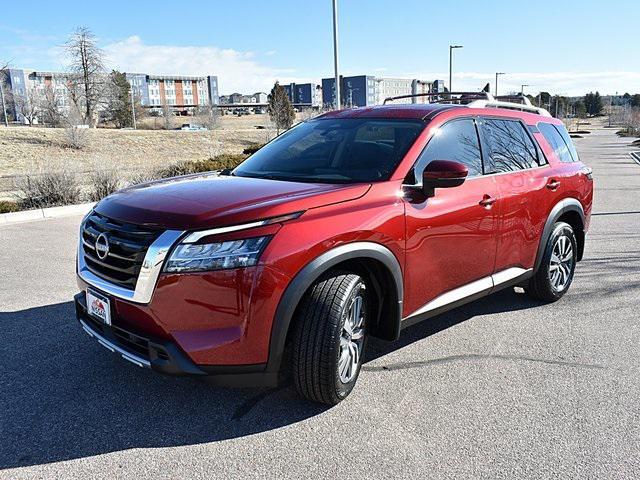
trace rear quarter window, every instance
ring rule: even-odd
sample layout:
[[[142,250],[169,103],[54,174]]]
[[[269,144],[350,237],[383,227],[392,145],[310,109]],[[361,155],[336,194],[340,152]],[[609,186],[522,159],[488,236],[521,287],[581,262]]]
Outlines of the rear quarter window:
[[[553,124],[540,122],[537,126],[540,131],[552,148],[560,161],[564,163],[570,163],[578,160],[578,157],[569,135],[564,126],[557,126]]]
[[[578,153],[570,136],[565,126],[563,125],[553,125],[556,130],[562,137],[570,151],[574,161],[579,161],[579,157]]]

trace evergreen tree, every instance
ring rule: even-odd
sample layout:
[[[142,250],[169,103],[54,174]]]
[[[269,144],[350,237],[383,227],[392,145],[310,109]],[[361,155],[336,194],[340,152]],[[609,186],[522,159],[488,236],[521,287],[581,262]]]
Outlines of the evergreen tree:
[[[591,111],[590,114],[595,116],[596,115],[600,115],[603,109],[603,106],[602,99],[598,91],[596,91],[593,100],[591,107]]]
[[[276,126],[278,136],[280,131],[290,128],[295,120],[295,113],[287,94],[284,88],[276,81],[268,97],[268,106],[267,110],[271,120]]]
[[[110,93],[108,97],[107,111],[110,118],[115,124],[119,128],[133,125],[131,97],[131,87],[124,73],[113,70],[110,75]]]
[[[585,95],[583,102],[585,107],[586,113],[591,116],[599,115],[603,108],[602,100],[600,95],[597,90],[594,95],[593,91]]]

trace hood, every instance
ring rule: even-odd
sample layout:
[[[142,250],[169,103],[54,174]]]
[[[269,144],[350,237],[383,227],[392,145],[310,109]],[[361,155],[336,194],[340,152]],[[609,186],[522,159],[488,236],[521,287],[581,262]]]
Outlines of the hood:
[[[117,192],[100,201],[95,208],[97,212],[120,221],[169,229],[190,230],[232,225],[351,200],[361,197],[370,189],[370,184],[359,184],[353,185],[304,183],[218,175],[207,173],[173,178],[134,186]]]

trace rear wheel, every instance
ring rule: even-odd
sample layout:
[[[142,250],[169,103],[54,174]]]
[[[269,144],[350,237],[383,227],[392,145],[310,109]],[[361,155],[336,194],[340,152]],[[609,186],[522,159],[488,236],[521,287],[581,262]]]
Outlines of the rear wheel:
[[[542,261],[536,273],[530,282],[527,291],[531,297],[551,303],[561,298],[569,288],[573,279],[577,258],[577,242],[572,227],[564,222],[556,222],[546,245]]]
[[[292,372],[294,385],[301,395],[311,400],[331,405],[337,404],[349,395],[357,380],[360,371],[365,346],[368,310],[366,285],[364,279],[357,274],[336,272],[322,278],[312,286],[303,299],[298,309],[292,347]]]

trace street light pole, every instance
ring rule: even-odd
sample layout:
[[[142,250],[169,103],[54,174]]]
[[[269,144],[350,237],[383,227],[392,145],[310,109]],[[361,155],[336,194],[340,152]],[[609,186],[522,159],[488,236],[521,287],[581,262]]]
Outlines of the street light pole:
[[[0,69],[0,99],[2,103],[2,107],[4,122],[5,127],[8,127],[8,123],[7,112],[4,94],[4,84],[5,76],[6,74],[4,69],[7,67],[2,67],[2,69]]]
[[[464,47],[461,45],[450,45],[449,48],[449,77],[449,91],[451,92],[453,91],[452,84],[452,53],[453,49],[462,48]]]
[[[8,123],[6,106],[5,101],[3,83],[2,78],[0,78],[0,98],[1,98],[3,114],[4,122],[5,127],[8,127]]]
[[[522,84],[521,87],[521,93],[520,91],[521,96],[524,96],[524,87],[532,86],[527,84]]]
[[[499,75],[503,75],[506,73],[504,72],[496,72],[495,77],[495,88],[494,95],[497,96],[498,96],[498,77]]]
[[[135,131],[136,129],[136,124],[135,105],[134,96],[133,81],[132,81],[130,90],[131,90],[132,117],[133,121],[133,127]]]
[[[334,62],[335,102],[335,108],[339,109],[341,104],[340,97],[339,67],[338,58],[338,21],[337,0],[332,0],[333,8],[333,32],[334,54]]]

